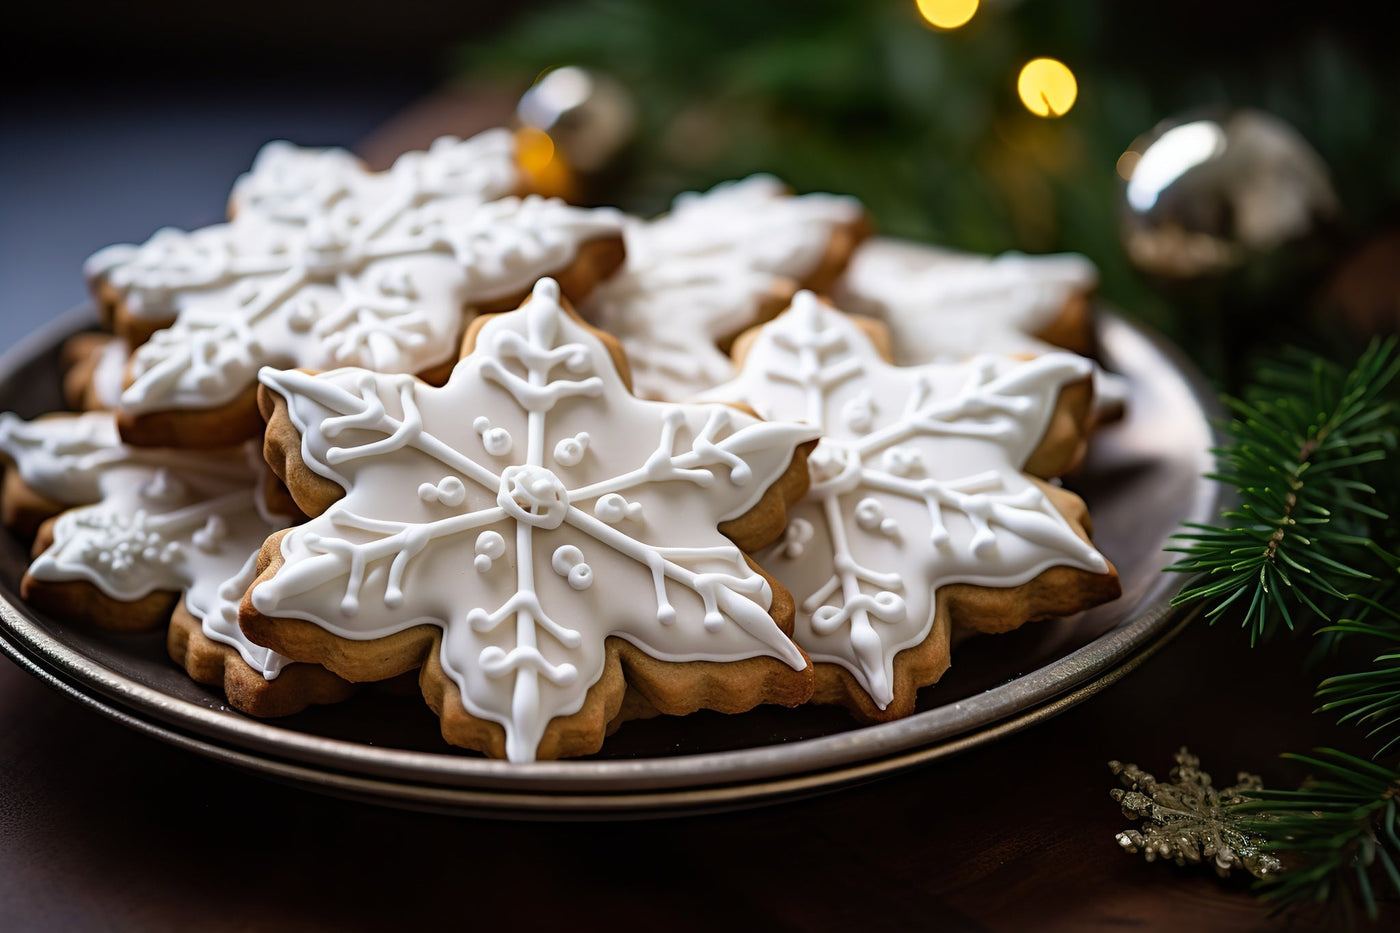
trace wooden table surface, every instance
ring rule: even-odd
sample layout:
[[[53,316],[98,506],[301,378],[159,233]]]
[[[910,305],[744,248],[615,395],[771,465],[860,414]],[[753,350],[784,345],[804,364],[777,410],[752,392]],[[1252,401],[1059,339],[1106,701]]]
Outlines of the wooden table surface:
[[[1087,930],[1124,927],[1210,931],[1299,928],[1268,919],[1240,879],[1221,884],[1210,871],[1148,863],[1119,851],[1113,834],[1129,825],[1109,798],[1108,759],[1135,761],[1164,778],[1173,750],[1186,742],[1222,783],[1246,767],[1279,782],[1298,779],[1275,756],[1335,739],[1336,729],[1310,713],[1312,679],[1298,673],[1306,644],[1294,640],[1250,651],[1241,632],[1195,625],[1124,681],[1059,718],[952,760],[820,798],[728,814],[645,822],[513,823],[433,816],[342,801],[256,778],[145,738],[67,701],[8,663],[0,663],[0,930],[140,930],[375,929],[430,922],[464,928],[487,920],[531,927],[696,929]],[[245,97],[199,113],[212,133],[180,133],[191,104],[131,104],[129,120],[163,133],[179,151],[148,152],[136,137],[106,150],[84,149],[86,135],[12,111],[5,113],[6,138],[26,143],[0,158],[0,242],[19,242],[26,220],[40,218],[57,232],[42,245],[44,262],[1,265],[0,344],[38,325],[63,293],[79,292],[78,265],[86,251],[112,240],[144,237],[155,223],[200,224],[240,163],[263,137],[287,135],[310,142],[353,141],[378,126],[361,148],[375,160],[444,131],[468,132],[492,110],[463,111],[461,98],[439,95],[412,106],[401,88],[327,110],[319,90],[274,112]],[[208,193],[192,203],[159,194],[162,164],[176,159]],[[142,200],[124,214],[105,178],[141,178],[158,203]],[[314,119],[316,139],[294,131]],[[52,130],[42,147],[34,137],[46,125]],[[53,268],[71,276],[55,286]]]

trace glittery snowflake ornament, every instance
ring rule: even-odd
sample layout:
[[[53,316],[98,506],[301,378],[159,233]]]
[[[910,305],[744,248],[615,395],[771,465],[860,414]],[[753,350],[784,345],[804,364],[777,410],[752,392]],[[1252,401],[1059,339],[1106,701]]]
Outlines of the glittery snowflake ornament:
[[[389,372],[423,373],[450,361],[468,310],[523,294],[541,275],[559,273],[574,261],[585,241],[621,239],[622,215],[612,209],[576,209],[557,199],[511,196],[519,181],[510,133],[499,129],[465,141],[441,138],[427,151],[404,154],[387,172],[369,173],[351,156],[339,150],[300,150],[285,143],[269,144],[233,191],[233,221],[193,231],[161,230],[143,245],[117,245],[93,255],[85,269],[100,300],[113,309],[119,331],[140,345],[133,353],[119,407],[127,440],[151,444],[136,420],[170,411],[197,411],[232,404],[254,387],[256,371],[264,364],[322,369],[353,365]],[[161,443],[181,443],[180,431],[159,432]]]
[[[810,666],[774,617],[786,603],[740,548],[759,546],[754,530],[738,531],[757,510],[774,510],[761,538],[769,541],[780,532],[783,500],[800,493],[803,456],[815,433],[802,425],[766,423],[727,406],[647,402],[631,395],[608,344],[563,307],[556,282],[545,278],[520,310],[487,318],[445,386],[437,389],[411,377],[344,368],[315,376],[295,371],[263,370],[262,384],[284,401],[268,428],[271,437],[289,427],[299,438],[288,450],[344,494],[310,521],[286,534],[244,603],[243,628],[255,637],[278,632],[278,619],[308,620],[324,635],[306,650],[331,667],[362,643],[431,625],[442,631],[438,653],[426,663],[425,681],[440,667],[470,718],[500,725],[493,742],[455,739],[516,761],[597,749],[607,717],[576,747],[550,742],[549,726],[594,702],[616,710],[623,688],[608,641],[618,639],[647,658],[626,668],[629,684],[664,712],[669,705],[653,661],[698,672],[764,658],[762,676],[779,690],[705,702],[731,712],[765,701],[800,702],[810,694]],[[308,490],[293,482],[300,503]]]
[[[858,711],[875,720],[912,712],[915,688],[898,670],[899,653],[927,643],[946,647],[952,618],[936,606],[940,589],[952,583],[997,588],[1018,587],[1053,567],[1071,567],[1101,579],[1099,593],[1117,590],[1110,565],[1053,505],[1046,488],[1021,472],[1050,426],[1062,388],[1088,377],[1089,361],[1068,353],[1052,353],[1030,360],[982,356],[960,363],[905,368],[887,364],[858,322],[803,291],[788,310],[735,347],[743,365],[739,377],[711,395],[746,402],[765,418],[797,420],[820,427],[824,436],[809,461],[813,484],[803,501],[792,509],[785,540],[756,556],[760,564],[791,591],[798,604],[794,638],[818,664],[820,693],[824,662],[848,672],[868,700],[855,702]],[[1035,607],[1015,604],[994,625],[1008,629],[1036,615]],[[946,654],[929,674],[935,679],[946,665]]]

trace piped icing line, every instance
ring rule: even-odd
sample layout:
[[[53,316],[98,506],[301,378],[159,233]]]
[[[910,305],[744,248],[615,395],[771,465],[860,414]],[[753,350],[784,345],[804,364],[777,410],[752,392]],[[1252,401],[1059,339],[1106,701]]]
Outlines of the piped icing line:
[[[248,640],[237,626],[237,603],[249,583],[257,552],[268,535],[287,526],[289,519],[268,512],[262,490],[267,469],[256,441],[239,450],[185,451],[130,447],[120,442],[112,412],[95,412],[25,421],[7,412],[0,415],[0,447],[29,489],[70,507],[53,522],[53,543],[34,559],[27,572],[35,579],[49,582],[86,581],[114,600],[129,602],[158,591],[183,592],[186,606],[211,639],[235,648],[251,667],[273,680],[288,660]]]
[[[951,582],[1014,588],[1059,565],[1105,574],[1111,568],[1100,553],[1078,536],[1045,495],[1021,470],[1044,436],[1062,387],[1089,376],[1089,360],[1057,351],[1025,360],[980,355],[964,362],[899,368],[886,362],[854,319],[801,291],[788,311],[764,326],[748,349],[739,376],[706,397],[745,402],[766,419],[800,421],[821,427],[823,438],[809,459],[813,482],[806,498],[791,510],[786,538],[756,556],[761,566],[791,591],[798,605],[794,639],[815,660],[845,667],[881,710],[894,699],[894,658],[902,650],[922,643],[935,623],[935,591]]]
[[[623,216],[613,209],[577,209],[557,199],[511,196],[518,180],[510,134],[498,129],[468,140],[440,139],[425,152],[406,153],[385,173],[370,173],[340,150],[300,150],[285,143],[268,144],[232,194],[233,221],[189,232],[162,229],[144,244],[107,247],[89,259],[85,270],[94,284],[116,290],[130,316],[166,325],[133,352],[120,405],[130,413],[218,406],[252,384],[261,365],[323,369],[354,365],[389,372],[422,372],[450,360],[468,308],[525,291],[541,276],[568,266],[586,240],[621,235]]]
[[[428,622],[444,630],[439,657],[470,715],[501,724],[510,760],[532,760],[550,720],[576,712],[604,671],[607,637],[621,637],[660,661],[728,661],[767,656],[804,670],[808,662],[771,618],[772,588],[716,525],[747,513],[789,468],[797,448],[816,437],[811,427],[763,422],[724,405],[651,403],[630,394],[604,342],[563,309],[555,281],[543,279],[522,309],[491,318],[441,389],[404,377],[344,368],[321,374],[263,369],[261,382],[284,398],[307,466],[346,489],[343,498],[281,539],[282,566],[250,591],[252,606],[265,616],[305,619],[342,638],[368,641]]]
[[[632,364],[634,390],[643,397],[674,401],[685,400],[732,377],[732,363],[716,344],[755,322],[765,302],[795,288],[821,265],[836,229],[859,224],[864,212],[855,198],[822,194],[790,196],[782,183],[769,175],[759,175],[719,185],[705,193],[686,193],[677,198],[670,213],[649,222],[632,221],[626,229],[627,262],[622,271],[596,289],[582,305],[583,315],[619,338]]]

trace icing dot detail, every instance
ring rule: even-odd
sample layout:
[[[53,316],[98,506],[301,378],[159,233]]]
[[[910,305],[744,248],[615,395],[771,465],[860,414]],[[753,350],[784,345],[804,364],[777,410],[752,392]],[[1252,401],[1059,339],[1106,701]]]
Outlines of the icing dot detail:
[[[883,506],[876,498],[866,497],[858,502],[855,511],[855,515],[858,526],[867,532],[895,536],[898,532],[898,526],[894,519],[887,517]]]
[[[554,458],[560,465],[568,467],[577,465],[582,459],[588,448],[590,437],[587,432],[580,432],[572,437],[559,440],[554,449]]]
[[[595,505],[594,512],[597,517],[608,524],[617,524],[626,519],[641,521],[643,512],[643,508],[640,503],[630,502],[619,494],[610,493],[601,497]]]
[[[860,395],[848,401],[843,408],[842,418],[847,428],[856,433],[863,434],[870,432],[874,426],[874,419],[876,412],[876,407],[872,396],[869,391],[863,391]]]
[[[141,570],[154,567],[169,568],[182,562],[187,554],[179,542],[167,541],[150,528],[148,513],[139,509],[130,519],[120,516],[85,516],[76,521],[79,526],[97,534],[81,542],[78,550],[80,559],[118,579],[127,579]]]
[[[187,494],[187,487],[178,479],[173,476],[169,470],[163,468],[157,470],[154,476],[141,489],[141,494],[146,500],[159,505],[173,505]]]
[[[811,522],[803,518],[795,518],[790,523],[785,533],[781,549],[783,556],[789,559],[795,559],[801,557],[805,551],[807,545],[815,535],[815,528]]]
[[[487,530],[478,535],[475,544],[475,554],[474,565],[476,570],[481,573],[485,573],[490,570],[495,560],[501,558],[505,552],[505,541],[501,534],[493,530]]]
[[[921,456],[918,452],[907,447],[895,446],[886,451],[882,457],[882,466],[889,472],[897,476],[905,477],[922,475],[926,472],[925,465]]]
[[[223,540],[228,537],[228,528],[226,520],[221,515],[210,515],[203,526],[192,535],[192,542],[196,548],[205,553],[213,553],[218,551]]]
[[[309,300],[303,300],[293,303],[288,311],[287,322],[290,329],[295,333],[303,334],[309,332],[318,319],[319,315],[316,306]]]
[[[555,572],[566,579],[572,589],[579,591],[588,589],[593,581],[593,573],[590,565],[586,563],[580,549],[573,545],[562,545],[554,551],[551,563]]]
[[[473,423],[473,429],[482,437],[483,445],[488,453],[499,458],[508,455],[513,447],[513,439],[506,429],[492,426],[490,420],[485,416],[478,416]]]
[[[436,502],[449,507],[455,507],[460,505],[465,501],[466,489],[464,484],[460,478],[454,475],[447,475],[436,484],[428,483],[421,484],[418,489],[418,496],[422,501],[430,503]]]

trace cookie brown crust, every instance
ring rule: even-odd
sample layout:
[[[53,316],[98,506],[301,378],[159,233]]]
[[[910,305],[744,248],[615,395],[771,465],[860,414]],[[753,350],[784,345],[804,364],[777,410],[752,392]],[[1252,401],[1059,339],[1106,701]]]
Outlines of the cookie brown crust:
[[[192,409],[171,409],[137,413],[118,407],[117,412],[117,425],[122,441],[133,446],[186,448],[195,447],[231,447],[257,436],[264,424],[257,410],[257,383],[253,382],[225,404],[208,408]]]
[[[795,707],[811,698],[816,674],[811,664],[796,672],[778,659],[763,657],[724,663],[697,661],[676,664],[656,660],[622,638],[608,637],[603,675],[590,687],[578,712],[550,720],[536,754],[542,760],[593,754],[600,750],[605,739],[626,721],[658,715],[683,715],[703,709],[736,714],[766,703]],[[459,689],[440,664],[441,628],[425,624],[382,638],[365,641],[342,640],[308,621],[265,617],[251,606],[251,588],[240,609],[240,623],[247,637],[290,658],[317,662],[304,666],[314,670],[319,665],[348,682],[389,679],[419,667],[419,686],[424,700],[439,718],[442,736],[451,745],[477,750],[496,758],[505,758],[505,732],[501,724],[475,716],[466,710]],[[788,592],[763,573],[774,588],[773,615],[786,635],[792,632],[794,605]],[[273,576],[281,563],[279,534],[276,546],[264,548],[258,582]]]
[[[1096,355],[1097,345],[1094,328],[1094,309],[1095,291],[1091,289],[1072,292],[1053,318],[1032,336],[1054,346],[1092,358]]]
[[[826,251],[818,265],[802,279],[800,287],[822,294],[828,293],[845,270],[857,248],[873,234],[873,224],[868,215],[863,213],[859,219],[848,224],[837,225],[833,231]]]
[[[103,410],[107,408],[98,397],[94,381],[94,376],[107,346],[120,339],[110,334],[90,332],[81,332],[64,341],[60,350],[60,365],[63,371],[62,380],[62,390],[64,402],[70,409],[81,412]]]
[[[171,614],[167,635],[167,651],[174,662],[184,668],[189,676],[196,682],[222,690],[233,708],[259,718],[275,718],[294,714],[314,705],[338,703],[349,698],[355,691],[355,686],[318,666],[294,663],[283,669],[277,678],[268,680],[248,665],[233,647],[211,640],[203,631],[202,623],[190,613],[182,599]]]
[[[1062,387],[1045,431],[1036,447],[1022,468],[1024,472],[1041,479],[1053,478],[1065,475],[1078,467],[1087,452],[1090,436],[1095,425],[1094,400],[1092,377],[1087,377]]]
[[[83,580],[50,581],[37,579],[27,572],[21,579],[20,597],[32,607],[56,618],[88,624],[106,631],[132,633],[156,630],[169,619],[180,594],[172,591],[155,591],[133,601],[122,601],[109,596],[93,584]]]
[[[3,478],[0,482],[0,522],[14,533],[27,540],[32,540],[45,522],[67,509],[66,505],[44,496],[25,483],[18,470],[8,465],[3,465]],[[0,465],[5,461],[0,455]]]
[[[135,316],[129,310],[119,289],[105,278],[99,278],[91,284],[91,293],[98,310],[100,320],[104,328],[127,342],[128,347],[133,350],[148,341],[154,333],[174,323],[175,316],[147,319]]]

